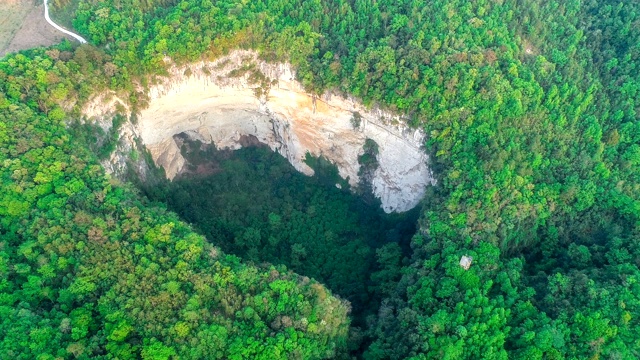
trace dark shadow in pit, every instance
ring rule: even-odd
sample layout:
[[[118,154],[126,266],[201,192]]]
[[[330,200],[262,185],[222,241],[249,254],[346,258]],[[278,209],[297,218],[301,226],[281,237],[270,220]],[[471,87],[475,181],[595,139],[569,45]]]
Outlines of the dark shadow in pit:
[[[184,172],[171,181],[165,181],[143,189],[150,199],[164,204],[190,223],[212,243],[227,252],[259,265],[268,263],[287,267],[302,275],[314,278],[325,285],[335,293],[351,302],[354,331],[365,326],[365,317],[376,313],[381,299],[393,293],[401,276],[400,268],[408,263],[410,238],[414,235],[419,209],[401,214],[386,214],[380,207],[379,201],[372,204],[345,187],[336,188],[337,169],[316,158],[311,164],[323,163],[323,168],[316,168],[316,176],[306,176],[300,173],[284,158],[250,136],[243,137],[241,150],[217,150],[213,145],[189,140],[188,136],[178,134],[175,138],[188,164]]]

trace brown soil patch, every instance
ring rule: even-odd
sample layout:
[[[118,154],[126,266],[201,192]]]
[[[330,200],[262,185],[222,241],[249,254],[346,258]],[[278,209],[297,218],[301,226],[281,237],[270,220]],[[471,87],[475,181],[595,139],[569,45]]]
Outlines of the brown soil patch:
[[[0,57],[10,53],[35,47],[42,46],[49,46],[60,42],[66,36],[56,30],[47,23],[44,18],[44,6],[41,1],[27,0],[0,0]]]
[[[18,30],[20,29],[26,16],[33,6],[32,5],[31,1],[4,0],[0,2],[0,56],[4,55],[4,51],[8,46]]]

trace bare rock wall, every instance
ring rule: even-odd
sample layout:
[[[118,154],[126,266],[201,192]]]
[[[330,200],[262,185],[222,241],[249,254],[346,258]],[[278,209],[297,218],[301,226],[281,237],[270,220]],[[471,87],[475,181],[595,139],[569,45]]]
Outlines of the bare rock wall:
[[[171,74],[149,90],[149,107],[140,113],[135,131],[151,153],[156,164],[163,167],[170,180],[180,173],[185,163],[173,139],[174,135],[184,132],[206,143],[214,143],[219,148],[239,149],[241,136],[252,135],[287,158],[296,169],[310,176],[314,172],[303,161],[307,152],[315,156],[322,155],[337,165],[340,175],[354,185],[358,183],[359,157],[363,152],[363,144],[368,137],[379,145],[378,166],[372,182],[374,194],[381,199],[384,210],[388,212],[409,210],[420,202],[427,186],[435,182],[428,166],[428,158],[422,148],[425,136],[421,131],[408,128],[398,116],[379,110],[369,110],[353,99],[328,94],[318,97],[307,93],[295,79],[295,75],[288,64],[268,64],[257,59],[256,52],[236,51],[214,62],[202,62],[169,69]],[[99,106],[91,103],[86,110],[87,116],[96,116],[105,111]],[[354,127],[351,120],[356,112],[363,118],[359,127]],[[261,80],[256,80],[254,74],[262,74]]]

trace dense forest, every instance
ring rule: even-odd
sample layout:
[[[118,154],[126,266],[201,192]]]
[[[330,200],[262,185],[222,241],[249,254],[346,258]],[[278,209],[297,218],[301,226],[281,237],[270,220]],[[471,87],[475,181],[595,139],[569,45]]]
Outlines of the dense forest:
[[[77,46],[69,43],[7,55],[0,63],[0,356],[19,359],[92,358],[359,358],[370,359],[640,359],[640,70],[640,4],[635,2],[582,0],[429,0],[184,0],[57,0],[54,5],[72,15],[74,28],[92,44]],[[202,207],[223,207],[208,214],[189,214],[183,205],[194,185],[178,181],[147,195],[166,204],[149,201],[143,191],[109,177],[97,164],[98,156],[68,126],[81,118],[80,108],[93,95],[109,89],[128,100],[134,112],[147,104],[144,88],[166,74],[166,57],[179,64],[218,57],[235,48],[256,49],[266,61],[289,61],[308,92],[334,91],[354,95],[365,103],[402,114],[411,126],[423,128],[428,135],[426,147],[439,183],[427,190],[411,240],[388,239],[391,224],[353,209],[358,200],[295,180],[290,170],[274,165],[274,177],[289,175],[291,184],[269,183],[276,195],[264,194],[251,222],[238,222],[230,180],[248,178],[248,171],[272,171],[228,160],[217,181],[202,179],[201,190],[221,194]],[[336,228],[324,233],[326,247],[295,233],[298,225]],[[351,247],[356,255],[346,261],[317,267],[315,262]],[[462,255],[474,258],[468,271],[458,265]],[[305,217],[303,204],[313,204],[316,217]],[[295,196],[286,193],[291,189],[306,189]],[[355,283],[346,287],[344,273]],[[371,221],[364,231],[358,221]]]
[[[188,173],[173,181],[142,187],[149,198],[165,205],[194,226],[209,239],[217,239],[223,251],[241,256],[245,260],[259,263],[284,264],[295,272],[318,280],[351,304],[353,341],[350,346],[357,348],[367,316],[375,315],[386,290],[399,280],[401,265],[405,263],[411,237],[415,234],[417,209],[403,214],[384,214],[378,200],[368,203],[345,187],[338,189],[335,185],[339,177],[336,167],[323,167],[320,159],[309,158],[309,163],[314,166],[316,176],[310,177],[301,174],[279,154],[271,152],[266,146],[220,151],[213,146],[187,140],[183,145],[183,151],[195,173]]]

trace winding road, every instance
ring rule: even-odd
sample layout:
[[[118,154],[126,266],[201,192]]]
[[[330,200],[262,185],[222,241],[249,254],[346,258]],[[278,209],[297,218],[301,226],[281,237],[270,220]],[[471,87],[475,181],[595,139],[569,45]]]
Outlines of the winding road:
[[[88,42],[85,39],[79,35],[69,31],[63,28],[55,23],[50,19],[48,5],[48,0],[44,0],[45,14],[45,20],[52,26],[59,31],[63,32],[63,33],[73,37],[81,43],[83,44]]]

